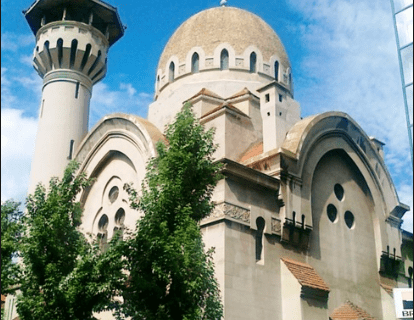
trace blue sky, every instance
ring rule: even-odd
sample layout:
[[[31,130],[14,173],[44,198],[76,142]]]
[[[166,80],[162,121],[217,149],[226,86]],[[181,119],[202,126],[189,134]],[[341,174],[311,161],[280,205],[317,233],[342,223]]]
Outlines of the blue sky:
[[[369,136],[374,136],[385,143],[385,160],[398,191],[401,202],[413,206],[413,174],[410,157],[395,39],[389,0],[272,0],[229,0],[228,4],[253,12],[270,24],[280,37],[290,58],[295,86],[295,99],[300,102],[303,116],[333,110],[346,112],[359,123]],[[218,0],[143,1],[125,0],[107,0],[118,9],[122,21],[127,27],[124,37],[110,49],[108,60],[108,72],[106,78],[95,86],[91,103],[90,127],[106,114],[116,112],[134,113],[146,118],[148,104],[152,101],[156,69],[159,57],[169,38],[178,26],[192,15],[202,10],[220,5]],[[26,193],[37,125],[37,115],[41,92],[41,81],[31,65],[31,57],[34,46],[34,38],[21,12],[32,4],[32,0],[2,0],[1,5],[1,161],[1,201],[12,198],[23,201]],[[404,228],[412,231],[413,217],[411,212],[406,214]],[[402,31],[412,42],[412,30],[404,27]],[[408,17],[412,26],[412,8]],[[413,0],[396,0],[407,4]]]

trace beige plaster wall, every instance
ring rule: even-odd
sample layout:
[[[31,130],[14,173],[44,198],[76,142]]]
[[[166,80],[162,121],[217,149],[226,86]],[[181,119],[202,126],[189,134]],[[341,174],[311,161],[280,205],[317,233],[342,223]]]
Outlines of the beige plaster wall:
[[[374,205],[366,182],[362,179],[358,169],[351,163],[345,153],[331,152],[326,155],[320,160],[313,176],[312,187],[312,205],[313,227],[311,238],[309,257],[309,262],[330,286],[329,308],[330,313],[348,299],[379,319],[382,317],[381,295],[380,291],[373,218],[374,212]],[[327,214],[327,207],[330,203],[337,208],[337,217],[334,223],[330,221]],[[351,229],[345,224],[344,215],[347,210],[353,213],[356,221]],[[341,185],[345,193],[342,201],[337,198],[334,192],[335,183]]]

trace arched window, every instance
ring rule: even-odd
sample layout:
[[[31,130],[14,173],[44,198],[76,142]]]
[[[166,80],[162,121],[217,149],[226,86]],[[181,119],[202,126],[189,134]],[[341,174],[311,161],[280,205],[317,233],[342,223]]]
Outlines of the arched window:
[[[109,221],[108,216],[105,214],[103,214],[98,222],[98,232],[97,236],[99,245],[99,247],[101,250],[102,251],[106,251],[107,247],[107,238],[108,234],[107,230]]]
[[[274,66],[275,80],[278,81],[279,81],[279,62],[277,61],[276,60]]]
[[[174,81],[175,73],[174,75],[175,71],[175,66],[174,62],[171,62],[169,68],[169,82],[173,82]]]
[[[191,67],[191,71],[192,73],[196,73],[199,72],[199,56],[197,52],[195,52],[192,57]]]
[[[160,85],[160,77],[158,74],[157,79],[156,85],[156,89],[158,92]]]
[[[263,260],[263,234],[265,225],[265,221],[262,217],[258,217],[256,220],[257,229],[256,234],[256,261],[260,261]]]
[[[73,39],[71,43],[70,63],[70,68],[73,68],[75,63],[76,56],[78,43],[77,39]]]
[[[115,215],[115,224],[113,236],[119,236],[119,240],[123,238],[124,227],[125,215],[125,211],[123,208],[119,208]]]
[[[60,38],[57,40],[58,56],[58,67],[60,68],[62,66],[63,52],[63,40],[64,39]]]
[[[223,50],[222,50],[220,58],[220,69],[223,70],[228,70],[229,68],[229,54],[227,50],[225,49]]]
[[[250,71],[251,73],[255,73],[257,70],[257,56],[255,52],[252,52],[250,56]]]

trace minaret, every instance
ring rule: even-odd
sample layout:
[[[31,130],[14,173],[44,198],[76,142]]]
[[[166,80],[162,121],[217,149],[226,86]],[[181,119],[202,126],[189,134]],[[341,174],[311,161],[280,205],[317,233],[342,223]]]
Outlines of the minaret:
[[[87,133],[88,128],[89,108],[93,85],[105,77],[107,66],[107,55],[109,47],[123,36],[124,28],[115,8],[99,0],[37,0],[28,10],[23,12],[31,29],[36,36],[36,46],[34,51],[33,64],[38,73],[43,79],[42,97],[40,105],[38,129],[36,139],[34,157],[32,163],[29,193],[33,193],[36,185],[40,182],[47,186],[50,178],[54,176],[61,177],[66,166],[73,156],[80,143]]]

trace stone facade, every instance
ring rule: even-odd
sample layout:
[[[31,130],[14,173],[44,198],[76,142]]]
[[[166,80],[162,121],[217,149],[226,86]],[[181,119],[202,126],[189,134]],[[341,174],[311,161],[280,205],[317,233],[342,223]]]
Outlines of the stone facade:
[[[204,11],[192,17],[174,33],[161,56],[156,76],[155,101],[150,105],[148,121],[132,115],[115,114],[106,116],[74,146],[73,157],[81,162],[81,171],[96,179],[94,185],[79,196],[84,209],[82,229],[85,233],[100,234],[102,238],[110,238],[116,227],[133,227],[140,214],[130,209],[122,185],[130,182],[139,187],[145,175],[145,162],[156,154],[155,143],[163,139],[162,130],[187,101],[192,103],[194,112],[206,128],[216,127],[215,142],[220,145],[214,157],[223,163],[224,178],[218,183],[213,196],[216,206],[210,216],[201,222],[206,247],[215,247],[216,276],[219,282],[227,320],[259,319],[264,320],[327,320],[331,315],[338,316],[345,309],[377,319],[393,320],[391,288],[411,286],[412,268],[412,239],[401,230],[401,219],[408,207],[400,203],[383,158],[382,143],[368,136],[352,118],[342,112],[328,112],[301,119],[299,103],[294,100],[290,63],[282,44],[273,30],[260,17],[236,8],[221,7]],[[35,165],[32,170],[33,182],[48,180],[49,172],[40,172]],[[60,26],[85,24],[61,21],[53,23]],[[46,147],[36,143],[36,152],[44,152]],[[110,319],[109,315],[100,314],[100,319]],[[88,108],[89,100],[85,98],[84,108]],[[45,69],[45,78],[52,72]],[[59,152],[60,162],[66,163]],[[72,129],[60,128],[64,133]],[[40,121],[39,132],[44,129]]]

